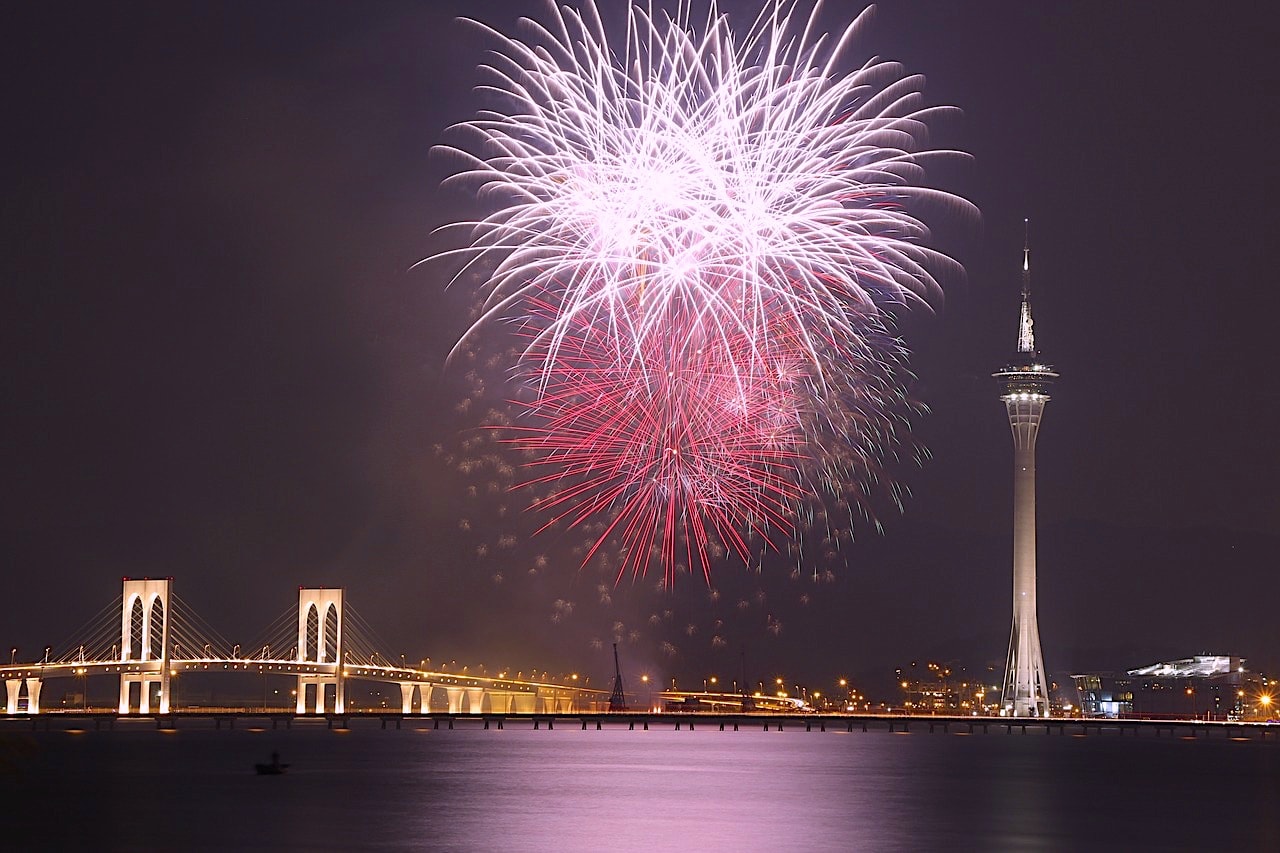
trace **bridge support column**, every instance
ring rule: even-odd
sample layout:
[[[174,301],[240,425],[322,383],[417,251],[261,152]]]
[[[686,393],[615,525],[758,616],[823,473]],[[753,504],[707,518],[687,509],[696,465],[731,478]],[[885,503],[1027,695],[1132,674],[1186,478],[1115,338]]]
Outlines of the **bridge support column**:
[[[490,713],[518,713],[522,712],[520,699],[527,694],[504,690],[489,690]],[[528,703],[527,713],[534,710],[531,703]]]
[[[425,714],[430,713],[430,704],[433,687],[432,683],[423,682],[418,685],[420,708],[420,713]]]
[[[539,688],[535,702],[542,707],[536,709],[548,714],[567,713],[572,711],[572,701],[568,696],[562,695],[559,690],[552,688]]]
[[[528,693],[514,693],[511,697],[509,712],[514,713],[531,714],[537,712],[537,698],[536,694]]]
[[[6,715],[14,715],[17,713],[19,697],[22,683],[22,679],[6,679],[7,700],[6,705]]]
[[[304,715],[312,711],[317,714],[325,713],[326,707],[325,686],[335,683],[333,676],[309,674],[298,676],[297,685],[297,694],[295,708],[295,714]],[[307,690],[308,686],[314,686],[315,690],[314,698],[309,709],[307,699]],[[336,705],[334,711],[336,713],[342,713],[341,705]]]
[[[445,688],[448,698],[448,713],[455,714],[461,713],[461,702],[464,692],[463,688],[457,687],[449,686]]]
[[[41,679],[33,677],[26,680],[28,695],[28,706],[27,710],[28,714],[39,714],[39,698],[42,684]]]
[[[471,714],[478,714],[482,713],[483,703],[485,692],[484,688],[477,687],[475,688],[467,688],[466,692],[468,699],[468,712]]]
[[[415,686],[413,682],[402,682],[399,684],[402,695],[402,714],[408,714],[412,713],[413,694]]]

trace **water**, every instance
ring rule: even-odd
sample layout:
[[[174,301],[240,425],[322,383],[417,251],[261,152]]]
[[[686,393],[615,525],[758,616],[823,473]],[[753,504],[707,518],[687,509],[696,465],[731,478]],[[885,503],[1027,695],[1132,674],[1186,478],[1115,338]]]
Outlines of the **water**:
[[[735,851],[1097,850],[1280,851],[1280,741],[1140,737],[974,734],[718,731],[531,729],[431,731],[412,723],[386,732],[365,721],[346,733],[319,728],[158,731],[136,726],[101,732],[0,732],[0,850],[438,850],[442,851],[717,850]],[[268,760],[273,749],[292,767],[283,777],[256,777],[251,765]]]

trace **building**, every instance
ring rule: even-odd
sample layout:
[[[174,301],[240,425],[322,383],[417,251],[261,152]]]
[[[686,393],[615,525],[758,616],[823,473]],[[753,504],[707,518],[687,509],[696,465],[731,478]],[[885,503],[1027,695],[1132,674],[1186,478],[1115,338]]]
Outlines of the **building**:
[[[920,663],[913,660],[908,666],[896,669],[895,674],[900,692],[900,700],[892,706],[899,707],[910,713],[921,713],[945,715],[995,715],[999,708],[999,686],[990,682],[999,678],[999,662],[981,671],[970,672],[966,667],[954,662],[943,663],[935,662]]]
[[[1050,398],[1047,391],[1059,374],[1040,356],[1035,345],[1030,294],[1029,242],[1024,245],[1021,307],[1016,351],[1011,359],[993,375],[999,384],[1012,432],[1014,448],[1013,530],[1013,618],[1000,704],[1000,715],[1020,717],[1048,717],[1050,708],[1050,689],[1044,666],[1037,621],[1036,573],[1035,444],[1044,408]]]
[[[1203,654],[1189,658],[1153,664],[1119,673],[1106,672],[1072,675],[1082,714],[1089,717],[1230,720],[1266,719],[1275,713],[1273,704],[1277,685],[1260,673],[1247,671],[1243,657]]]

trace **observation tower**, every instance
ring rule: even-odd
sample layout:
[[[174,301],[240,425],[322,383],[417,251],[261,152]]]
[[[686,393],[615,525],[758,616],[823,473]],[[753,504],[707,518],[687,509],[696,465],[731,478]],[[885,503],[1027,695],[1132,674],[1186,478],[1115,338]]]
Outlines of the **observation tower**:
[[[1001,716],[1028,717],[1047,717],[1049,713],[1048,681],[1045,672],[1037,622],[1036,567],[1035,444],[1045,405],[1050,398],[1047,391],[1059,374],[1040,355],[1035,347],[1030,292],[1029,239],[1024,245],[1021,308],[1016,352],[1010,360],[992,375],[999,383],[1012,431],[1014,451],[1013,528],[1013,620],[1000,707]]]

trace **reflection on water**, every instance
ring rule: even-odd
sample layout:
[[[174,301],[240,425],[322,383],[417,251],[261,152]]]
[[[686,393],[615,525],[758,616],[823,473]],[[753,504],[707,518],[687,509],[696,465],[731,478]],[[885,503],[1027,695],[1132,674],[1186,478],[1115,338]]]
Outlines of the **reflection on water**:
[[[314,729],[282,731],[131,731],[0,735],[0,849],[23,842],[35,849],[200,850],[689,850],[1083,850],[1280,850],[1280,742],[1148,738],[858,733],[521,730],[389,731],[356,729],[346,734]],[[258,777],[252,768],[275,751],[293,767],[282,777]]]

